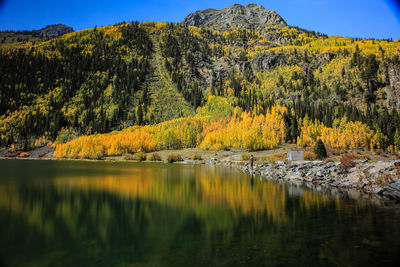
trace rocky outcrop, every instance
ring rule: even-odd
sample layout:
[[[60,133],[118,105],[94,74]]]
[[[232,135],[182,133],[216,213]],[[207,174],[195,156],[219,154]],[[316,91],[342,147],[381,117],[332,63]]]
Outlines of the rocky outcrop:
[[[400,182],[396,182],[398,183],[393,183],[388,185],[384,187],[385,188],[381,191],[384,196],[387,196],[392,199],[400,199]]]
[[[387,105],[392,108],[394,108],[398,110],[400,110],[400,65],[390,64],[387,68],[387,72],[389,83],[386,87],[385,89],[387,96]]]
[[[337,188],[343,191],[350,190],[355,190],[390,200],[400,203],[400,174],[395,165],[399,163],[395,161],[383,161],[370,163],[361,161],[354,167],[350,169],[343,168],[339,162],[331,162],[325,163],[321,161],[300,161],[296,162],[282,161],[275,161],[277,162],[258,163],[252,171],[250,167],[249,163],[233,162],[225,162],[221,164],[239,168],[247,173],[258,175],[270,180],[294,182],[295,183],[310,183],[314,185],[328,187]]]
[[[63,24],[55,24],[53,25],[49,25],[39,30],[36,30],[32,31],[34,34],[42,37],[53,38],[55,38],[74,31],[72,27],[67,26]]]
[[[331,53],[327,52],[320,55],[314,60],[310,63],[310,66],[313,71],[317,70],[318,68],[322,67],[331,62],[331,60],[335,58],[337,56],[333,53]]]
[[[255,67],[253,68],[257,71],[271,70],[276,68],[280,66],[283,66],[288,64],[287,60],[284,54],[278,54],[267,53],[263,54],[259,54],[251,61],[251,65]]]
[[[188,15],[181,24],[186,26],[209,27],[218,30],[224,30],[229,27],[261,29],[269,25],[270,23],[287,25],[283,18],[274,11],[265,9],[263,6],[252,3],[244,6],[239,4],[235,4],[221,10],[209,9],[198,11]]]

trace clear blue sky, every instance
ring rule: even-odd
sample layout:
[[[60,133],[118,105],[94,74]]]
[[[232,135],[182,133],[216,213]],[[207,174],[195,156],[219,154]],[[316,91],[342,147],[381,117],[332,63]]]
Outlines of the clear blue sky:
[[[200,1],[186,0],[116,0],[112,1],[96,0],[60,0],[56,1],[44,0],[0,0],[0,30],[25,30],[39,29],[50,24],[62,23],[71,26],[76,30],[108,25],[123,21],[157,21],[180,22],[185,16],[194,11],[209,8],[221,9],[235,3],[244,4],[254,2],[277,12],[291,25],[332,35],[338,35],[354,37],[367,37],[400,39],[400,12],[398,0],[280,0],[251,1],[205,0]]]

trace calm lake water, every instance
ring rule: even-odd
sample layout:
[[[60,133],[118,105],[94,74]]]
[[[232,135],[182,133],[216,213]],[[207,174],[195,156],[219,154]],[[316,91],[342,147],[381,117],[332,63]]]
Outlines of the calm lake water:
[[[400,217],[398,212],[377,207],[371,204],[341,198],[303,189],[294,185],[285,185],[253,179],[237,170],[210,166],[142,163],[0,160],[0,266],[265,266],[400,266]]]

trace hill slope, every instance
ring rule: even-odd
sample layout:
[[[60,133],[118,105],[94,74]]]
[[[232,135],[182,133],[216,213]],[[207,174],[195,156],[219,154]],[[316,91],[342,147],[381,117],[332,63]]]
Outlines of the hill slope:
[[[39,30],[27,31],[0,31],[0,45],[3,46],[9,44],[28,42],[43,41],[53,38],[55,38],[74,31],[72,27],[67,26],[63,24],[56,24],[52,25],[49,25]]]
[[[394,143],[396,129],[399,129],[400,89],[400,41],[379,40],[363,40],[351,38],[332,37],[286,25],[279,15],[254,4],[245,6],[235,5],[220,11],[214,10],[199,11],[190,15],[181,24],[157,23],[127,23],[75,32],[44,42],[20,44],[12,48],[3,47],[0,52],[0,120],[1,144],[9,144],[19,142],[31,147],[36,139],[65,140],[83,134],[105,133],[135,125],[153,124],[194,114],[197,108],[204,105],[210,94],[227,98],[233,105],[252,114],[265,114],[274,104],[281,104],[294,111],[287,120],[297,121],[305,117],[319,120],[329,127],[335,125],[335,119],[347,118],[352,121],[361,121],[382,134],[386,146]],[[286,137],[293,142],[300,132],[293,129],[299,127],[289,123],[288,127],[294,130]],[[225,21],[233,22],[226,27]]]

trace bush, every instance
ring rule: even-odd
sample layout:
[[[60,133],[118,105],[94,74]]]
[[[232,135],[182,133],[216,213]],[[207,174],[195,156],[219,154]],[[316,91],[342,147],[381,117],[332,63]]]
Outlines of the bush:
[[[324,144],[321,139],[318,139],[318,140],[314,148],[314,153],[317,159],[325,159],[327,156],[327,152]]]
[[[19,155],[19,157],[24,158],[31,156],[30,155],[30,153],[26,152],[21,152]]]
[[[305,151],[304,154],[304,158],[305,160],[309,160],[311,161],[316,159],[316,156],[314,152],[310,151]]]
[[[157,153],[151,153],[153,154],[149,154],[147,157],[147,160],[150,161],[160,161],[162,160],[160,155]]]
[[[137,152],[139,153],[135,153],[133,156],[134,159],[140,161],[145,161],[147,156],[146,157],[146,153],[142,152]]]
[[[183,159],[180,154],[172,153],[167,156],[167,160],[170,164],[171,163],[179,161],[183,161]]]
[[[250,158],[250,154],[248,153],[242,153],[241,155],[241,159],[245,161],[248,161]]]
[[[282,161],[286,159],[287,157],[288,150],[284,150],[284,151],[275,152],[272,154],[268,156],[263,158],[264,161],[272,161],[270,162],[278,161]]]
[[[130,154],[131,153],[127,153],[125,154],[121,157],[125,160],[135,160],[134,155]]]
[[[192,155],[192,160],[202,160],[202,158],[200,154],[196,153]]]
[[[355,157],[356,158],[354,154],[346,153],[348,154],[343,154],[340,158],[341,167],[346,170],[355,166],[354,159],[355,161]]]
[[[85,159],[98,160],[103,159],[104,155],[100,152],[95,152],[97,153],[89,153],[82,156],[83,159]]]
[[[73,154],[68,158],[73,159],[79,159],[80,158],[78,154]]]
[[[381,156],[385,157],[386,156],[384,151],[380,149],[376,149],[378,150],[375,150],[375,154]]]

